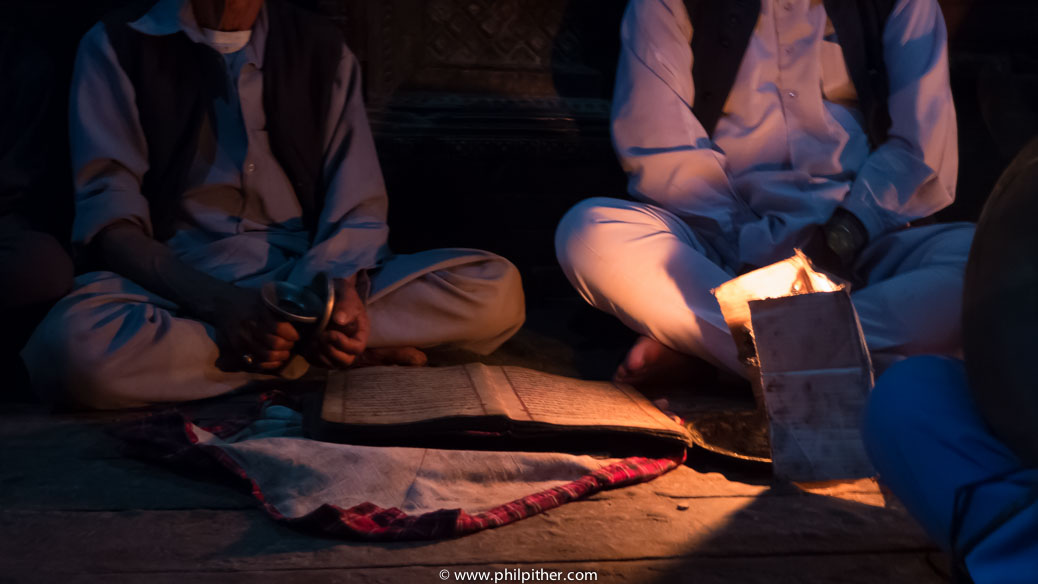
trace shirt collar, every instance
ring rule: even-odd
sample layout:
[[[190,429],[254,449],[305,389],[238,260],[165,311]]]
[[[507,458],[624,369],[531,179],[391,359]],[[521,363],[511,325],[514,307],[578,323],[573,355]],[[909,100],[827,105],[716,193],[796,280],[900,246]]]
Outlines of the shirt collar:
[[[196,20],[190,0],[159,0],[141,17],[128,25],[133,29],[143,34],[154,36],[165,36],[182,32],[193,42],[205,44],[205,38]],[[246,62],[254,64],[258,68],[262,70],[268,26],[267,7],[264,3],[252,28],[252,35],[250,41],[243,50]]]

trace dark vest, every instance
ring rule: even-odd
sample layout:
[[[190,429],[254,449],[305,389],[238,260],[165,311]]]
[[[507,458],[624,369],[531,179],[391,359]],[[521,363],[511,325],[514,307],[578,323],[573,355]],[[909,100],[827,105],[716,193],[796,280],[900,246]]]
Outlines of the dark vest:
[[[173,235],[173,225],[196,152],[203,122],[212,109],[213,100],[226,90],[226,68],[221,55],[211,47],[191,41],[183,32],[161,36],[144,35],[128,26],[154,5],[154,0],[130,7],[105,19],[106,32],[120,65],[135,88],[137,112],[148,146],[149,171],[143,177],[141,190],[150,203],[150,213],[156,238],[163,241]],[[272,152],[292,183],[303,212],[303,221],[312,234],[323,204],[325,188],[323,173],[323,151],[333,83],[344,45],[342,35],[332,23],[281,0],[266,0],[268,28],[262,72],[264,108]]]
[[[684,0],[694,29],[692,44],[694,59],[692,75],[695,89],[693,112],[709,133],[713,133],[731,90],[760,13],[760,0]],[[825,0],[824,5],[835,30],[851,78],[858,94],[859,106],[865,118],[865,129],[874,148],[885,142],[890,126],[890,118],[887,103],[889,87],[883,53],[882,36],[885,23],[897,0]]]

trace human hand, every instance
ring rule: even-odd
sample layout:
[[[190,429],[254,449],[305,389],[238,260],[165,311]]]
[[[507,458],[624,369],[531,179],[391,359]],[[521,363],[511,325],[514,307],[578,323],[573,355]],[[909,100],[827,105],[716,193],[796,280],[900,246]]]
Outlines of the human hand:
[[[357,277],[333,280],[335,297],[331,317],[325,329],[318,334],[310,355],[310,359],[320,365],[331,368],[345,368],[353,365],[359,356],[365,351],[370,332],[370,324],[365,303],[357,289]]]
[[[291,351],[300,338],[299,333],[292,324],[279,318],[263,303],[259,290],[231,287],[221,294],[220,308],[213,320],[220,337],[225,360],[229,363],[239,363],[244,370],[276,371],[285,365],[291,356]]]

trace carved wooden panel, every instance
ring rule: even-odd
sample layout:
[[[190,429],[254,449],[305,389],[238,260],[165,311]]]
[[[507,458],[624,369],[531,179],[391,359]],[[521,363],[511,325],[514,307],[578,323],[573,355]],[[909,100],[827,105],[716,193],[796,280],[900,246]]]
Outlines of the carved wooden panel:
[[[625,0],[386,0],[365,5],[365,16],[369,29],[366,56],[378,70],[369,76],[369,99],[375,104],[390,103],[398,93],[416,92],[483,93],[501,97],[567,97],[609,99],[618,45],[618,27]]]
[[[524,69],[543,70],[550,64],[550,50],[558,36],[563,35],[572,40],[572,32],[559,30],[565,3],[553,2],[539,10],[531,10],[520,0],[428,0],[423,7],[424,35],[428,62],[455,67],[487,66],[505,69]],[[568,48],[572,48],[575,43],[569,41]]]
[[[331,16],[343,25],[351,45],[366,66],[369,102],[379,107],[404,92],[489,94],[497,98],[499,106],[512,96],[609,99],[619,42],[619,24],[627,0],[295,0]],[[1033,0],[939,0],[947,20],[952,47],[972,53],[1034,53],[1038,45],[1032,42],[1038,6]]]

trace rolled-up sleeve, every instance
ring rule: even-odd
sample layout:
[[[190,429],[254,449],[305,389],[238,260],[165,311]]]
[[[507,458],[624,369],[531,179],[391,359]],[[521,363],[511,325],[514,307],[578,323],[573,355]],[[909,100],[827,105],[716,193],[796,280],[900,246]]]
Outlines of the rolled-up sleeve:
[[[104,229],[116,222],[127,221],[137,224],[147,233],[152,233],[147,199],[141,194],[141,180],[148,169],[147,148],[144,134],[139,122],[132,84],[121,68],[108,40],[103,23],[93,27],[82,39],[77,53],[70,95],[70,142],[75,185],[75,215],[72,238],[74,244],[87,245]]]
[[[726,156],[714,147],[710,137],[691,109],[695,92],[692,76],[691,24],[683,3],[675,0],[633,0],[629,3],[621,28],[622,48],[614,97],[612,119],[613,141],[622,164],[629,177],[629,191],[632,196],[664,207],[680,216],[705,236],[731,237],[744,206],[735,194],[726,171]]]
[[[388,254],[387,195],[363,101],[359,63],[345,46],[334,86],[326,150],[324,170],[327,189],[313,245],[296,265],[289,278],[293,282],[306,284],[320,271],[337,278],[349,277],[362,270],[373,268]]]
[[[884,51],[890,85],[889,106],[892,124],[887,141],[872,152],[858,173],[843,206],[862,221],[872,238],[938,211],[954,202],[958,166],[957,127],[949,79],[946,26],[937,0],[900,0],[887,21],[884,32]]]

